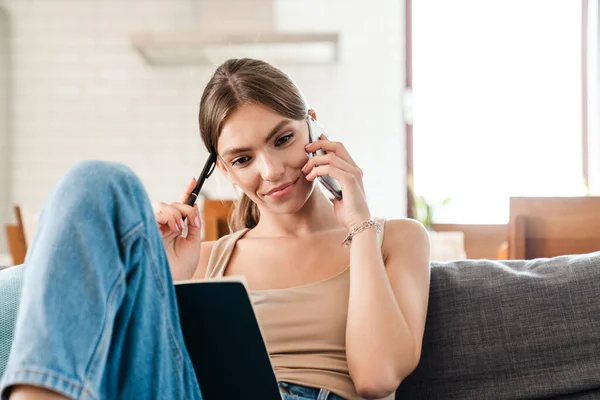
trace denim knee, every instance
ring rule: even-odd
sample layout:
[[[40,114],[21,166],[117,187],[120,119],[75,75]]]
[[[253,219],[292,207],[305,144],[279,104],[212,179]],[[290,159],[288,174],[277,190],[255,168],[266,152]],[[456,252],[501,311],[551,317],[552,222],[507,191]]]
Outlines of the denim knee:
[[[96,160],[88,160],[78,162],[69,168],[57,186],[55,194],[56,195],[67,201],[72,200],[76,204],[69,204],[76,207],[78,205],[89,207],[97,203],[102,203],[109,201],[121,192],[126,192],[128,195],[135,196],[145,195],[145,191],[141,182],[137,176],[130,168],[125,165],[120,163]]]
[[[142,222],[150,223],[153,219],[153,211],[150,205],[147,194],[140,180],[130,168],[120,163],[95,160],[79,161],[69,169],[57,185],[42,210],[40,221],[55,221],[55,223],[68,225],[68,229],[85,229],[83,225],[91,221],[95,221],[105,227],[111,224],[116,230],[119,238],[132,227]]]
[[[122,163],[97,160],[87,160],[78,162],[68,169],[63,179],[63,183],[73,185],[79,189],[83,193],[93,193],[109,189],[116,184],[121,185],[126,184],[141,187],[141,182],[135,173],[129,167]]]

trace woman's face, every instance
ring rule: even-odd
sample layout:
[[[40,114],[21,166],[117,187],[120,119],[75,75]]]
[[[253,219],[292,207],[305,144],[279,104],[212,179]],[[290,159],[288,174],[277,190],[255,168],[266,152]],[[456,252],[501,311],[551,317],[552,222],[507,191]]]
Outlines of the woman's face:
[[[307,180],[301,170],[309,158],[304,148],[310,141],[306,119],[294,120],[284,117],[261,105],[255,104],[245,104],[238,108],[228,119],[222,129],[217,146],[219,157],[217,165],[227,178],[247,195],[261,208],[266,208],[275,213],[292,213],[298,211],[305,203],[313,191],[314,183]]]

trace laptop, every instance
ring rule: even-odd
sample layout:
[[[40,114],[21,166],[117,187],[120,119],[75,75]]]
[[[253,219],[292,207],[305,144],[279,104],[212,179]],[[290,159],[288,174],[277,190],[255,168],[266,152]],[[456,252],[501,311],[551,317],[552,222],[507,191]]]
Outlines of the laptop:
[[[225,278],[212,280],[174,282],[184,340],[194,368],[201,391],[204,400],[209,400],[253,398],[268,400],[281,400],[281,395],[265,343],[245,284],[242,278]]]

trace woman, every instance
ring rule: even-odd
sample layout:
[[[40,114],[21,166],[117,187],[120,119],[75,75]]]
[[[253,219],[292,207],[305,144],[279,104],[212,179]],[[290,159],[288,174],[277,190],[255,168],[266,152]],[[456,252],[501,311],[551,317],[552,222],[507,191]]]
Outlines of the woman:
[[[343,145],[323,137],[309,145],[307,113],[316,118],[315,112],[308,109],[298,88],[283,72],[266,63],[249,59],[234,59],[221,64],[206,87],[200,103],[200,131],[207,149],[217,149],[219,171],[244,193],[233,216],[235,232],[215,242],[201,243],[198,209],[183,204],[196,183],[192,178],[177,204],[161,204],[153,216],[141,184],[130,171],[119,165],[97,162],[82,162],[68,173],[46,205],[35,240],[26,260],[26,276],[13,349],[2,387],[11,387],[12,399],[75,397],[79,398],[202,398],[183,344],[171,280],[239,275],[245,276],[284,398],[337,399],[378,398],[390,395],[417,366],[420,356],[428,301],[429,281],[429,237],[421,225],[413,221],[373,219],[365,198],[361,172]],[[316,177],[328,174],[342,185],[343,200],[331,202],[315,185]],[[307,153],[322,149],[328,154],[308,159]],[[188,234],[183,237],[184,217],[188,222]]]

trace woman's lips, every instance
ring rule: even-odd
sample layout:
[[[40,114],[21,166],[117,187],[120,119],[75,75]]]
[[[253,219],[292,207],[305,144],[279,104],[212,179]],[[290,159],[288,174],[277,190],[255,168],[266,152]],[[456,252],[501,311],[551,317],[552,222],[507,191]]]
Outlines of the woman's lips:
[[[273,189],[267,193],[268,196],[276,198],[279,198],[291,193],[291,192],[295,186],[295,185],[298,180],[298,177],[297,179],[293,181],[280,186]]]

